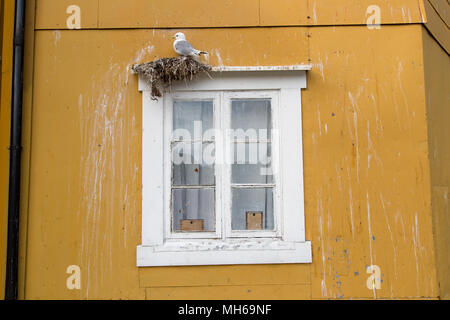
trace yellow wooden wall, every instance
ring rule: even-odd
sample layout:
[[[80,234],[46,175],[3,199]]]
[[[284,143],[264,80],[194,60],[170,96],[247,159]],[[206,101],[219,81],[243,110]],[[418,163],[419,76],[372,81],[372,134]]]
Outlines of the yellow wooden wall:
[[[185,1],[103,0],[29,0],[25,84],[24,176],[21,219],[20,296],[29,299],[119,299],[304,298],[438,298],[436,269],[431,202],[432,198],[427,121],[422,22],[426,20],[422,1],[397,0],[345,1],[284,0],[280,3],[267,0],[220,1],[191,1],[190,5],[208,5],[209,14],[187,7]],[[308,89],[303,92],[303,120],[306,227],[306,238],[312,241],[314,263],[299,265],[269,265],[136,268],[136,246],[140,244],[141,216],[141,96],[137,89],[137,77],[130,72],[131,64],[173,55],[171,35],[182,29],[197,47],[210,52],[210,63],[214,65],[281,65],[311,63],[314,67],[308,74]],[[369,30],[365,24],[365,8],[373,3],[382,7],[383,25],[380,30]],[[82,10],[82,30],[67,30],[65,8],[71,4],[79,4]],[[81,266],[82,290],[67,290],[65,269],[70,265]],[[368,265],[379,265],[382,273],[382,289],[370,291],[366,286]]]
[[[449,252],[450,244],[450,210],[449,206],[450,188],[450,145],[449,141],[450,135],[450,98],[448,94],[450,93],[450,60],[448,55],[445,51],[432,37],[424,28],[423,32],[426,94],[428,125],[429,156],[431,172],[431,182],[432,208],[434,223],[434,232],[436,252],[436,263],[438,274],[438,280],[440,291],[440,297],[446,299],[450,299],[450,256]]]

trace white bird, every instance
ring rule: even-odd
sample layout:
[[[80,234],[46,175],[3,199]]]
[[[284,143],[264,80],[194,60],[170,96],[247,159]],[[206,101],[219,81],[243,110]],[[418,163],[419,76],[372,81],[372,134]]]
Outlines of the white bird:
[[[184,56],[197,57],[203,54],[207,55],[207,52],[201,51],[194,48],[193,47],[186,39],[185,35],[183,33],[179,32],[172,37],[175,39],[173,45],[175,52],[181,56]]]

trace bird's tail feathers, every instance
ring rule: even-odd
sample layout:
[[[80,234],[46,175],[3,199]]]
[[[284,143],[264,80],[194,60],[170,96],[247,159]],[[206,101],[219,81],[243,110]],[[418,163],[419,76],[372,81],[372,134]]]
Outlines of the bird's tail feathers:
[[[197,50],[196,50],[195,54],[199,56],[202,55],[208,55],[208,52]]]

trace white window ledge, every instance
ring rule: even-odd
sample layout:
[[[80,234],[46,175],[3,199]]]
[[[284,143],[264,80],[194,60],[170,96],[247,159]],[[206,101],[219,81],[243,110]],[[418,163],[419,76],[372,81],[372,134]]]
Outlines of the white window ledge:
[[[157,246],[139,246],[137,252],[138,259],[137,266],[149,266],[148,261],[151,261],[151,266],[171,266],[194,265],[228,265],[251,264],[279,264],[302,263],[310,263],[312,262],[310,241],[300,242],[289,242],[278,240],[230,240],[222,241],[218,240],[202,241],[187,241],[183,242],[177,241],[166,241],[163,245]]]
[[[312,65],[288,65],[284,66],[223,66],[213,67],[212,70],[214,72],[219,72],[242,71],[308,71],[312,69]]]

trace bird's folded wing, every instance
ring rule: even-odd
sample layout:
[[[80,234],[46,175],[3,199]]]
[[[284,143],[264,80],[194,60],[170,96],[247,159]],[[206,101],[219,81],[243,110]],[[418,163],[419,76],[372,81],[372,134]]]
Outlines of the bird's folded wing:
[[[175,49],[177,52],[178,53],[182,55],[188,55],[193,53],[194,49],[192,45],[187,41],[176,41],[175,45]]]

